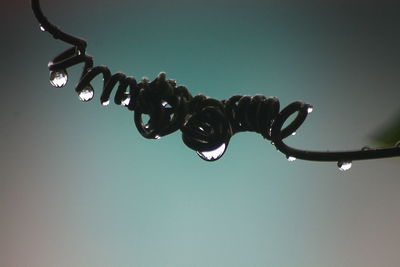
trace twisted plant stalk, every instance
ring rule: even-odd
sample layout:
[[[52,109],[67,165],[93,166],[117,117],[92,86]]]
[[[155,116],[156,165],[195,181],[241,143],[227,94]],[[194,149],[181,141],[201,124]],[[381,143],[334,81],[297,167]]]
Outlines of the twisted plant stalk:
[[[207,97],[201,94],[193,97],[186,87],[177,85],[174,80],[167,79],[165,73],[161,73],[152,81],[143,78],[139,83],[134,77],[127,76],[123,73],[112,74],[107,66],[94,66],[93,58],[85,53],[87,44],[85,40],[64,32],[56,26],[49,22],[43,14],[38,0],[31,0],[32,9],[40,25],[41,30],[49,33],[55,38],[67,43],[73,46],[54,58],[48,65],[50,72],[50,81],[53,86],[58,87],[65,86],[68,78],[67,69],[72,66],[83,63],[83,72],[75,89],[81,101],[90,101],[94,95],[94,90],[90,83],[98,74],[103,76],[103,87],[100,99],[102,105],[108,105],[112,90],[118,85],[114,97],[115,104],[124,106],[129,110],[134,112],[134,120],[138,130],[144,138],[158,139],[179,130],[182,132],[183,142],[190,148],[197,152],[202,159],[209,161],[220,159],[226,150],[232,136],[239,132],[250,131],[259,133],[268,140],[291,161],[298,159],[314,161],[330,161],[337,162],[340,169],[345,170],[350,169],[352,161],[383,158],[400,156],[400,144],[387,148],[371,148],[352,151],[344,151],[330,152],[301,150],[286,145],[283,140],[288,137],[295,134],[298,129],[312,110],[312,106],[300,101],[293,102],[281,110],[278,99],[274,97],[266,97],[262,95],[250,96],[235,95],[226,100],[219,100]],[[293,121],[284,128],[282,128],[287,119],[297,112]],[[145,116],[150,118],[145,121]]]

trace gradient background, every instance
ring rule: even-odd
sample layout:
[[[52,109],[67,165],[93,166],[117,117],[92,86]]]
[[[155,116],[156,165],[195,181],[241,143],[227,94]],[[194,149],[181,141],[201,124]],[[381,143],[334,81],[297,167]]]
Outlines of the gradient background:
[[[69,81],[66,87],[57,90],[48,83],[47,62],[68,46],[40,31],[28,1],[2,1],[1,6],[1,68],[0,157],[0,267],[28,267],[173,266],[230,266],[400,266],[400,159],[355,162],[349,172],[340,172],[335,164],[300,161],[290,163],[267,142],[253,132],[235,135],[224,158],[214,163],[205,162],[183,144],[179,133],[155,141],[142,138],[134,126],[132,114],[118,106],[101,107],[99,103],[100,80],[96,80],[97,96],[91,103],[80,103],[73,89],[82,66],[69,69]],[[221,100],[237,93],[253,95],[259,93],[280,98],[282,106],[299,99],[313,104],[315,109],[294,137],[288,138],[288,143],[300,148],[315,149],[357,149],[372,142],[370,137],[389,120],[399,114],[400,24],[399,8],[387,1],[296,1],[147,0],[47,1],[42,1],[43,11],[52,21],[68,32],[84,37],[88,42],[88,53],[93,55],[97,65],[107,64],[113,72],[121,71],[139,78],[146,76],[152,79],[161,71],[189,88],[193,94],[202,93]]]

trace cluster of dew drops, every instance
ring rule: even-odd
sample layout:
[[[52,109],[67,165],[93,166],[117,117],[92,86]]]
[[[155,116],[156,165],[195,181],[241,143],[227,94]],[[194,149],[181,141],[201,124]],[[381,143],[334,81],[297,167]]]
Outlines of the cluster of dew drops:
[[[63,87],[67,84],[68,78],[67,70],[63,69],[64,70],[54,70],[50,72],[50,82],[53,87],[59,88]],[[214,150],[206,151],[197,151],[197,153],[203,160],[208,161],[214,161],[222,157],[226,149],[226,144],[224,143]],[[92,86],[88,85],[81,91],[78,94],[79,99],[84,102],[90,101],[94,95],[94,90]],[[340,171],[345,171],[349,170],[352,166],[352,161],[338,161],[337,165]],[[293,162],[297,158],[289,155],[286,157],[289,162]],[[307,110],[309,114],[313,111],[313,107],[311,105]],[[129,98],[121,103],[123,105],[127,105],[129,102]],[[101,103],[103,106],[107,106],[109,103],[109,101]],[[44,27],[40,25],[40,31],[46,31]],[[369,149],[368,147],[364,147],[363,149]],[[292,135],[296,135],[295,131]],[[161,139],[159,137],[155,139]]]
[[[58,88],[64,87],[67,83],[68,79],[68,75],[66,70],[59,70],[55,71],[50,71],[50,82],[53,87]],[[222,143],[222,145],[213,150],[209,151],[197,151],[197,153],[203,160],[210,161],[214,161],[220,158],[224,153],[226,149],[226,145]],[[81,101],[86,102],[92,99],[94,95],[94,89],[89,85],[84,88],[78,95]],[[107,106],[109,103],[109,101],[101,103],[103,106]],[[120,104],[127,105],[128,101],[124,101]],[[156,139],[160,139],[159,135]]]
[[[52,86],[58,88],[64,87],[67,84],[68,78],[67,70],[63,69],[61,70],[55,70],[50,72],[50,76],[49,79]],[[94,95],[94,90],[92,86],[88,85],[83,90],[78,93],[79,99],[84,102],[90,101],[93,97]],[[41,31],[44,32],[47,30],[41,25],[39,25]],[[107,105],[109,103],[102,103],[103,105]]]
[[[50,74],[50,81],[51,85],[57,88],[60,88],[65,86],[68,80],[68,75],[66,70],[58,70],[56,71],[51,71]],[[94,90],[91,85],[87,85],[83,90],[78,93],[79,98],[81,101],[86,102],[92,99],[94,95]]]
[[[53,87],[60,88],[65,86],[68,80],[68,75],[66,70],[60,70],[56,71],[50,71],[50,82]],[[209,151],[197,151],[197,153],[203,160],[210,161],[214,161],[220,158],[224,153],[226,149],[226,145],[223,143],[222,145],[213,150]],[[92,99],[94,95],[94,89],[89,85],[82,90],[78,95],[81,101],[86,102]],[[349,170],[352,165],[352,161],[339,161],[337,164],[339,170],[344,171]],[[292,156],[285,156],[290,163],[296,160],[296,158]],[[311,113],[313,110],[312,106],[308,109],[308,113]],[[105,106],[109,104],[109,101],[101,104]],[[121,103],[124,105],[127,103]]]

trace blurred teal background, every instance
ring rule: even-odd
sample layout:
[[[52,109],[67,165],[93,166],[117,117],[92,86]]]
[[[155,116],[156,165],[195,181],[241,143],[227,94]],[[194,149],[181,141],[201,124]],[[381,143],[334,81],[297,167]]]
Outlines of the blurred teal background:
[[[145,140],[136,130],[131,113],[114,105],[103,107],[99,104],[100,81],[95,82],[97,95],[91,103],[81,103],[74,91],[81,67],[70,68],[67,87],[59,89],[50,87],[46,62],[68,47],[41,31],[30,9],[30,1],[3,1],[0,27],[2,35],[0,138],[0,267],[69,267],[132,266],[136,267],[275,266],[400,266],[400,173],[399,159],[354,162],[351,171],[340,172],[334,163],[321,163],[301,161],[289,162],[258,134],[246,133],[235,136],[223,158],[213,163],[205,162],[183,144],[179,132],[158,140]],[[300,148],[326,150],[357,149],[369,144],[375,131],[398,114],[400,94],[400,19],[397,6],[390,1],[280,1],[142,0],[42,1],[43,10],[49,19],[68,32],[84,37],[88,42],[88,53],[94,56],[95,63],[108,65],[113,72],[121,71],[139,78],[146,76],[152,79],[161,71],[189,88],[193,94],[201,93],[221,99],[237,94],[278,96],[283,106],[298,99],[314,104],[314,110],[295,136],[287,139],[288,143]]]

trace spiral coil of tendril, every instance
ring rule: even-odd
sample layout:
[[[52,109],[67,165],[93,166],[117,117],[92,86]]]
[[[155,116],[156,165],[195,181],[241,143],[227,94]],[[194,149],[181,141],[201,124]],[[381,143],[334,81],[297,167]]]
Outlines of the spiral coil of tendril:
[[[102,105],[109,105],[112,90],[118,85],[114,99],[114,104],[126,106],[129,110],[134,111],[134,118],[137,129],[145,138],[157,139],[181,129],[183,142],[190,148],[198,152],[201,157],[206,160],[215,160],[222,156],[233,134],[245,131],[253,131],[259,133],[268,140],[285,138],[293,133],[305,119],[306,113],[299,112],[302,108],[307,110],[312,107],[301,102],[295,102],[300,116],[296,120],[282,131],[272,131],[274,121],[279,114],[279,100],[275,98],[268,98],[262,95],[250,96],[244,96],[236,95],[226,100],[221,101],[201,95],[193,97],[185,86],[177,86],[175,81],[166,79],[165,73],[161,73],[151,82],[144,78],[138,84],[134,77],[128,77],[120,72],[112,75],[109,69],[105,66],[93,66],[93,61],[91,57],[73,47],[53,59],[49,64],[51,84],[59,88],[66,84],[67,76],[67,68],[80,63],[84,63],[82,75],[75,89],[81,101],[90,101],[93,97],[95,92],[90,82],[101,74],[103,78],[103,88],[100,98]],[[212,154],[208,157],[204,153],[216,150],[223,145],[222,153]],[[150,119],[146,122],[143,121],[143,115],[147,115]]]
[[[94,97],[94,91],[91,81],[101,74],[103,78],[103,87],[100,99],[102,105],[108,105],[113,89],[118,85],[114,97],[114,104],[125,106],[128,110],[133,111],[135,124],[140,134],[146,138],[157,139],[181,129],[183,142],[190,148],[196,151],[201,158],[208,161],[218,160],[224,153],[232,136],[237,133],[246,131],[257,132],[276,146],[278,150],[285,154],[289,161],[299,159],[319,161],[336,161],[341,171],[350,168],[352,160],[358,160],[400,156],[400,147],[396,146],[389,148],[336,152],[326,152],[299,150],[286,145],[282,140],[289,136],[295,134],[313,108],[309,104],[299,101],[293,102],[280,111],[279,100],[275,97],[266,97],[262,95],[250,96],[236,95],[222,101],[201,95],[193,97],[185,86],[178,86],[175,81],[166,78],[166,74],[162,72],[151,82],[144,77],[139,83],[132,77],[120,72],[112,74],[107,66],[94,66],[93,58],[86,54],[86,41],[77,37],[67,34],[49,22],[42,12],[38,0],[32,0],[32,8],[42,30],[50,33],[55,39],[59,39],[74,46],[55,57],[48,65],[50,72],[50,83],[56,87],[64,87],[68,79],[67,69],[72,66],[83,63],[84,67],[79,81],[75,89],[81,101],[89,101]],[[297,112],[295,118],[286,127],[282,128],[289,117]],[[143,117],[150,117],[147,121]]]

